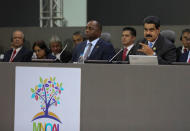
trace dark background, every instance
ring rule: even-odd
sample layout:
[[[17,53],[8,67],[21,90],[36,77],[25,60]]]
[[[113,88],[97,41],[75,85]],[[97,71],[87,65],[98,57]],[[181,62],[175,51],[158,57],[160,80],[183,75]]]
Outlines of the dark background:
[[[1,18],[0,22],[0,26],[2,27],[6,26],[7,27],[13,27],[30,26],[39,26],[39,0],[1,0],[0,9],[0,18]]]
[[[88,12],[87,10],[88,16],[88,20],[95,19],[99,20],[104,25],[110,26],[121,25],[141,25],[144,17],[148,16],[149,15],[155,15],[160,17],[162,26],[163,25],[185,25],[190,24],[190,19],[189,15],[190,9],[190,1],[188,0],[137,0],[88,0]]]
[[[87,0],[87,20],[95,19],[99,20],[102,24],[107,26],[130,25],[141,25],[144,17],[150,15],[156,15],[160,17],[162,25],[186,25],[190,24],[190,19],[189,14],[190,10],[189,5],[190,7],[190,0],[175,0],[177,1],[171,0]],[[35,26],[39,26],[39,0],[1,0],[0,9],[0,16],[1,18],[0,23],[0,27],[8,27]]]

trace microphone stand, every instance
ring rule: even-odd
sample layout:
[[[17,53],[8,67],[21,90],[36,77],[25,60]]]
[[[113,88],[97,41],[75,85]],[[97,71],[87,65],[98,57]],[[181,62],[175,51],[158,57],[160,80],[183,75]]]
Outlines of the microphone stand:
[[[123,51],[123,48],[122,48],[109,60],[110,64],[118,55],[119,54]]]

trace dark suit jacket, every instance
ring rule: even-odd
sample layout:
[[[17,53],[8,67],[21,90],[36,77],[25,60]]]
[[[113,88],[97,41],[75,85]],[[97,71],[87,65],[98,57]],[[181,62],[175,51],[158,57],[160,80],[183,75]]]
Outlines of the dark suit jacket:
[[[145,55],[143,53],[136,51],[139,49],[140,49],[141,44],[140,46],[139,43],[135,43],[134,45],[128,53],[126,57],[125,61],[129,61],[129,55]],[[122,52],[118,54],[118,56],[112,61],[122,61],[123,50]],[[118,51],[117,50],[117,52],[118,52]]]
[[[186,52],[180,55],[182,56],[179,57],[179,61],[177,62],[187,62],[189,51]]]
[[[179,62],[180,62],[180,58],[182,54],[182,46],[179,46],[176,50],[176,58],[177,56],[176,61]]]
[[[167,39],[160,35],[159,35],[157,40],[154,45],[152,49],[155,51],[158,58],[158,63],[161,64],[171,64],[172,62],[176,62],[176,48],[174,44],[172,43]],[[147,41],[146,44],[148,44]]]
[[[88,58],[88,60],[107,60],[111,59],[114,55],[114,49],[111,43],[109,43],[101,39],[100,38],[98,42],[97,42],[90,55]],[[85,47],[87,43],[87,41],[85,41],[81,43],[76,46],[73,52],[72,62],[77,62],[78,60],[81,55],[82,54],[83,54]]]
[[[56,57],[50,53],[48,53],[46,57],[46,59],[56,59]]]
[[[68,51],[65,50],[65,52],[64,50],[60,56],[60,60],[56,60],[56,62],[67,63],[71,60],[72,56],[72,54]]]
[[[31,51],[24,47],[22,47],[19,52],[18,52],[16,56],[13,60],[13,62],[30,62],[31,61],[32,53],[33,55],[32,51]],[[8,50],[7,52],[5,52],[3,61],[5,62],[9,62],[9,60],[10,60],[13,49]]]

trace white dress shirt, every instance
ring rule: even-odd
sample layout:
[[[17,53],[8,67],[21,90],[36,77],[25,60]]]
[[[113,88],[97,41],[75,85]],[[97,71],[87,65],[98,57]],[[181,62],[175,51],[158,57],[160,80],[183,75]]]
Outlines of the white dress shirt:
[[[88,48],[88,43],[92,43],[92,46],[88,55],[88,57],[89,57],[96,44],[100,38],[98,38],[96,39],[91,42],[88,40],[87,39],[87,43],[86,46],[82,55],[83,55],[83,57],[86,52]]]
[[[129,45],[131,46],[125,47],[125,46],[123,47],[128,49],[127,50],[126,57],[130,51],[134,45],[134,44]]]
[[[21,50],[22,46],[16,49],[16,53],[12,59],[14,59],[20,50]],[[11,56],[12,57],[13,53],[15,49],[13,47],[13,50]],[[10,59],[11,59],[11,58],[10,58]]]

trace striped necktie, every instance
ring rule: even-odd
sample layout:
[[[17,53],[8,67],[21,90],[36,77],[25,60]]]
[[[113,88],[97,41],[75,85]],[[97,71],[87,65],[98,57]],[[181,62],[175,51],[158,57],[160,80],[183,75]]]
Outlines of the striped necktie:
[[[14,49],[10,59],[10,63],[11,62],[13,61],[16,54],[16,49]]]
[[[87,47],[88,45],[88,47],[84,55],[84,60],[86,60],[87,59],[91,49],[92,45],[92,43],[88,43]]]

